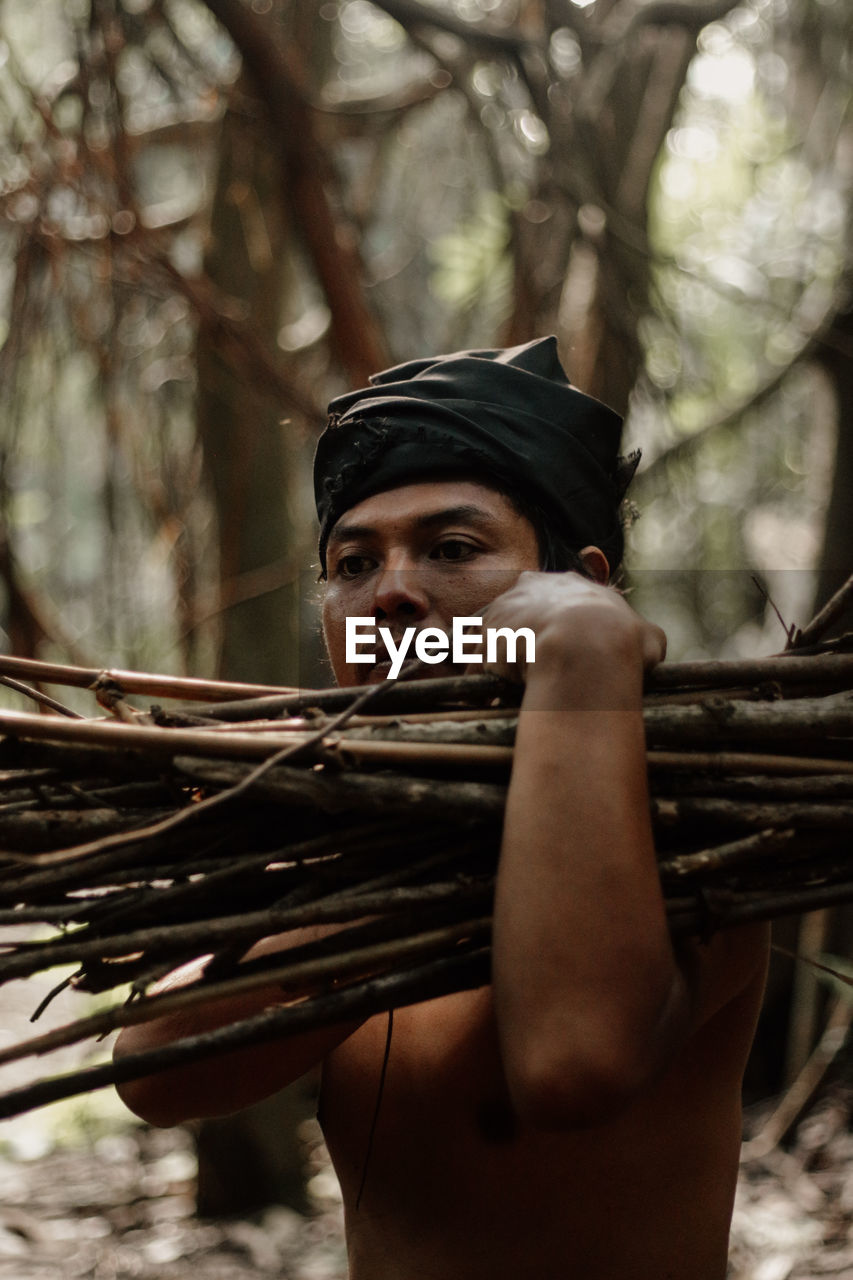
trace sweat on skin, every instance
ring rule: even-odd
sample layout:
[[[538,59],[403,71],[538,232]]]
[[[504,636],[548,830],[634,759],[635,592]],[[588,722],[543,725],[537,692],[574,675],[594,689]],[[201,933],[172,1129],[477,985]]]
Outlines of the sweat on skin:
[[[413,626],[405,628],[397,644],[390,627],[378,625],[372,616],[346,617],[345,627],[346,663],[375,663],[375,652],[362,652],[362,646],[373,643],[376,629],[391,661],[386,679],[397,679],[414,640],[414,657],[427,664],[439,664],[450,656],[454,665],[482,662],[482,617],[453,617],[451,634],[438,627],[417,628]],[[499,640],[505,642],[507,662],[515,663],[519,639],[524,639],[526,664],[535,662],[535,632],[530,628],[488,627],[485,631],[485,662],[497,662]],[[479,628],[479,635],[468,634],[469,629]]]

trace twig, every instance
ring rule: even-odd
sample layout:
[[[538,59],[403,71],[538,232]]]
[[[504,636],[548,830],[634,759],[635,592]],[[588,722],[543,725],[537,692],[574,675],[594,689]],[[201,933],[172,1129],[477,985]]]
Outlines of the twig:
[[[207,815],[211,810],[232,802],[264,777],[269,770],[311,746],[314,741],[320,741],[325,733],[325,728],[306,741],[288,745],[268,758],[225,791],[210,796],[196,804],[184,808],[157,823],[132,832],[132,840],[134,844],[161,836],[188,822],[197,820],[200,814]],[[118,835],[37,857],[33,860],[41,866],[81,858],[128,844],[128,837]],[[370,686],[327,727],[333,729],[342,725],[352,713],[367,704],[381,686]],[[109,727],[110,732],[126,736],[149,735],[160,731],[147,728],[137,728],[120,724]],[[194,731],[172,730],[165,733],[183,734]],[[0,725],[9,717],[0,716]]]
[[[812,644],[821,639],[835,622],[853,601],[853,573],[811,621],[801,630],[795,630],[793,637],[789,642],[789,648],[796,649]]]
[[[735,893],[730,890],[707,890],[703,892],[700,906],[693,902],[686,904],[667,904],[669,927],[674,934],[680,936],[700,936],[719,929],[780,918],[789,915],[799,915],[828,906],[843,905],[853,902],[853,881],[847,879],[786,892],[759,891]]]
[[[436,959],[396,972],[368,978],[308,1002],[262,1013],[248,1020],[176,1042],[158,1049],[125,1056],[112,1062],[36,1082],[0,1095],[0,1119],[27,1112],[41,1105],[109,1085],[123,1083],[206,1057],[210,1054],[255,1045],[338,1021],[365,1018],[395,1008],[486,984],[489,980],[489,949],[480,947],[457,956]]]
[[[758,775],[762,774],[792,776],[853,775],[853,761],[830,758],[793,756],[785,754],[754,753],[721,751],[717,752],[650,750],[647,755],[648,767],[654,770],[685,770],[698,773],[711,771],[716,774],[732,773]],[[720,782],[716,781],[715,785],[719,788]]]
[[[805,1111],[846,1042],[853,1015],[853,1002],[848,998],[839,998],[834,1004],[823,1035],[800,1073],[755,1136],[743,1145],[740,1158],[741,1165],[766,1158],[785,1138]]]
[[[809,829],[853,830],[853,804],[764,803],[729,799],[680,797],[676,799],[653,797],[651,802],[653,819],[663,827],[679,824],[691,824],[699,827],[726,826],[749,830],[758,830],[791,826]]]
[[[85,717],[49,696],[7,675],[0,675],[0,683],[9,688],[35,701],[40,705],[72,719],[81,720]]]
[[[216,1000],[249,993],[267,987],[276,988],[278,996],[289,992],[289,1000],[302,997],[314,985],[341,980],[347,976],[361,976],[370,969],[412,961],[470,937],[487,937],[489,922],[485,916],[479,920],[456,921],[442,927],[414,932],[399,924],[395,935],[373,943],[368,928],[349,928],[336,935],[336,940],[351,950],[332,954],[329,940],[267,955],[257,961],[238,965],[236,972],[212,981],[207,978],[176,988],[172,988],[132,1001],[124,1001],[17,1044],[0,1049],[0,1066],[96,1037],[102,1037],[120,1027],[137,1025]],[[307,959],[300,958],[307,952],[316,953]],[[321,945],[325,954],[315,955]]]
[[[794,828],[777,829],[768,827],[756,834],[721,845],[665,860],[658,865],[662,877],[682,877],[701,872],[729,869],[734,865],[739,865],[756,857],[774,854],[790,845],[796,836]]]
[[[845,684],[853,679],[853,654],[839,653],[807,657],[791,651],[784,654],[755,659],[711,660],[661,664],[651,674],[648,684],[649,692],[687,687],[724,689],[738,686],[774,682]]]
[[[766,587],[754,573],[750,578],[761,595],[765,603],[770,605],[786,636],[786,648],[790,648],[792,640],[796,630],[795,625],[786,623],[779,609],[770,595]]]
[[[807,742],[825,743],[829,734],[848,738],[853,732],[853,699],[845,693],[819,699],[794,699],[782,702],[760,703],[710,698],[698,705],[661,707],[647,706],[644,712],[647,740],[651,746],[706,746],[710,743],[727,743],[759,740],[764,743]]]
[[[274,694],[294,695],[299,693],[299,689],[168,676],[115,669],[85,668],[0,655],[0,674],[34,679],[40,682],[88,688],[104,677],[118,685],[127,693],[179,699],[195,699],[205,702],[226,699],[242,699]]]
[[[95,936],[82,940],[74,936],[68,940],[21,944],[10,954],[0,957],[0,980],[5,981],[69,963],[84,963],[88,960],[118,960],[136,952],[195,955],[241,941],[249,944],[267,936],[317,924],[348,922],[391,911],[410,910],[450,902],[459,905],[469,900],[471,891],[453,883],[357,894],[333,893],[292,909],[271,909],[186,924],[173,923],[157,927],[121,932],[111,936]],[[482,886],[476,886],[474,898],[483,898]],[[285,981],[279,974],[275,981]]]

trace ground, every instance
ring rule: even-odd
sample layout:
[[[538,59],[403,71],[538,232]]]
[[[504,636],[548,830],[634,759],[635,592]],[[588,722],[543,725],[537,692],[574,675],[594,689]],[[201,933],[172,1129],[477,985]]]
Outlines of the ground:
[[[29,1160],[13,1152],[0,1159],[0,1276],[5,1280],[186,1280],[254,1280],[269,1275],[285,1280],[344,1280],[346,1268],[339,1200],[323,1161],[310,1182],[315,1213],[308,1218],[279,1206],[252,1217],[218,1222],[201,1222],[194,1214],[195,1160],[191,1136],[183,1129],[160,1131],[136,1127],[73,1144]],[[309,1147],[316,1143],[317,1134],[305,1134]]]
[[[314,1214],[310,1219],[278,1206],[255,1218],[213,1223],[198,1220],[193,1212],[196,1164],[193,1138],[186,1129],[156,1131],[137,1123],[110,1088],[94,1094],[68,1100],[0,1123],[0,1280],[254,1280],[269,1275],[281,1280],[345,1280],[346,1266],[339,1195],[316,1121],[307,1123],[303,1134]],[[29,1017],[63,971],[0,985],[0,1046],[19,1043],[38,1031],[48,1031],[92,1010],[75,992],[62,992],[33,1027]],[[31,1058],[5,1065],[0,1072],[0,1091],[19,1087],[41,1076],[64,1072],[105,1056],[103,1046],[86,1043],[55,1051],[47,1058]],[[0,943],[17,935],[0,929]]]
[[[820,1277],[853,1280],[853,1087],[838,1081],[826,1089],[800,1124],[785,1149],[776,1148],[766,1158],[742,1163],[732,1227],[729,1280],[816,1280]],[[755,1128],[765,1109],[748,1116],[748,1128]]]

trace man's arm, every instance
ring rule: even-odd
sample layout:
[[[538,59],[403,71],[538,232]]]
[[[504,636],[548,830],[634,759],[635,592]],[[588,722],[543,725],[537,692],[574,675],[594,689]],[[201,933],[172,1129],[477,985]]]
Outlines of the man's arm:
[[[119,1085],[117,1089],[125,1104],[141,1118],[156,1126],[169,1126],[188,1120],[228,1114],[266,1098],[310,1070],[357,1028],[356,1021],[221,1054]],[[250,992],[202,1003],[123,1030],[115,1042],[114,1057],[161,1047],[181,1039],[246,1019],[285,1002],[281,987],[269,985]],[[331,931],[328,925],[267,939],[252,948],[246,959],[289,949],[316,940]],[[200,975],[204,960],[182,969],[160,983],[156,990],[172,990],[188,984]]]
[[[672,947],[657,872],[650,820],[642,710],[643,672],[664,656],[664,635],[638,617],[615,592],[572,575],[526,575],[488,611],[489,625],[533,625],[537,635],[535,662],[528,666],[508,799],[495,908],[494,945],[495,1002],[507,1081],[517,1111],[530,1122],[548,1128],[574,1127],[606,1119],[627,1104],[666,1066],[693,1030],[742,990],[757,973],[766,951],[763,930],[748,930],[721,939],[710,948]]]

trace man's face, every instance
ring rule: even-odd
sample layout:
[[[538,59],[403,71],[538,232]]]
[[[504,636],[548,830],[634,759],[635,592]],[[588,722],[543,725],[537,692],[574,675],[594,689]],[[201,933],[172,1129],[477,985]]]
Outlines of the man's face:
[[[522,571],[539,569],[539,552],[535,530],[502,493],[469,480],[412,484],[379,493],[350,508],[334,526],[327,545],[327,581],[323,606],[323,633],[337,684],[345,687],[385,680],[389,662],[348,664],[345,659],[345,627],[347,617],[371,617],[391,631],[396,643],[407,627],[437,627],[449,633],[455,616],[479,617],[490,602],[510,587]],[[429,668],[426,674],[445,675],[456,670],[449,662]],[[376,657],[386,656],[377,636]]]

